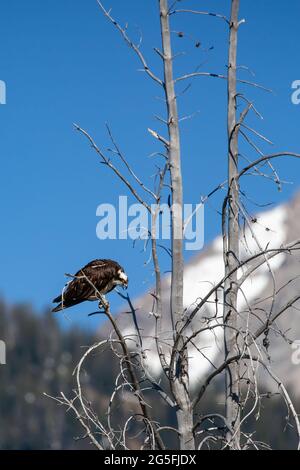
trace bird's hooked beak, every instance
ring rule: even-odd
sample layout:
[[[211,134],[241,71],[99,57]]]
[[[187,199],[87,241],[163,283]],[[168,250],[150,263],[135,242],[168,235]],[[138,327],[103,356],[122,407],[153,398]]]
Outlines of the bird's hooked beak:
[[[119,272],[119,279],[121,282],[121,284],[123,289],[127,289],[128,287],[128,277],[125,273],[125,272],[121,271],[123,272]]]

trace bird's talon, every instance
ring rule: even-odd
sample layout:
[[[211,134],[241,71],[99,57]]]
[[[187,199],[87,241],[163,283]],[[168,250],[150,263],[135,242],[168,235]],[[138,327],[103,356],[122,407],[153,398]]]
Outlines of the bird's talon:
[[[98,305],[100,310],[101,310],[102,307],[106,312],[108,310],[110,305],[109,306],[109,302],[104,299],[103,299],[101,300],[100,300]]]

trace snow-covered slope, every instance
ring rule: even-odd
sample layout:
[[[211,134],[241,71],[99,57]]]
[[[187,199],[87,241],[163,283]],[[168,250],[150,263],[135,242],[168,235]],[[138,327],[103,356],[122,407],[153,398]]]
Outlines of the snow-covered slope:
[[[300,271],[299,256],[280,254],[261,267],[243,284],[238,301],[238,309],[241,315],[247,315],[250,322],[254,321],[249,315],[247,305],[257,306],[258,317],[263,307],[269,307],[268,300],[257,305],[257,300],[269,297],[275,284],[276,290],[280,290],[274,306],[275,311],[297,293],[300,287]],[[300,194],[292,201],[256,215],[242,237],[240,243],[241,260],[266,248],[277,248],[300,237]],[[207,249],[196,256],[186,265],[184,275],[184,307],[190,310],[196,301],[204,297],[209,291],[224,275],[224,269],[222,255],[222,240],[219,236]],[[222,361],[222,326],[204,332],[197,336],[189,352],[191,369],[190,377],[192,386],[196,386],[211,369]],[[295,393],[300,395],[300,366],[295,359],[297,344],[288,344],[278,335],[274,334],[270,336],[271,341],[270,352],[274,369],[293,389]],[[149,294],[135,300],[134,305],[137,310],[137,318],[143,338],[143,347],[146,351],[148,365],[153,375],[159,375],[161,371],[159,360],[155,349],[154,336],[155,320],[151,314],[153,299]],[[221,321],[222,313],[222,294],[220,290],[217,301],[214,295],[192,322],[190,332],[202,325],[204,317],[216,317],[211,325]],[[296,308],[291,308],[277,323],[284,331],[291,329],[290,337],[294,340],[300,340],[300,314]],[[169,312],[169,297],[170,277],[166,276],[163,282],[163,306],[164,310],[161,340],[168,342],[172,334],[172,328]],[[119,314],[118,321],[125,335],[131,338],[136,338],[136,331],[130,315]],[[106,325],[101,332],[107,334],[108,325]],[[265,386],[270,386],[264,376]],[[243,275],[242,269],[237,275]],[[130,340],[129,345],[134,344]],[[285,288],[279,289],[286,284]]]

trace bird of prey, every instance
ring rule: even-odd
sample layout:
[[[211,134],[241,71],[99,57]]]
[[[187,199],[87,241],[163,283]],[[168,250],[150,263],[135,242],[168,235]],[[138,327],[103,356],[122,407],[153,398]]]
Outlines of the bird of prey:
[[[52,309],[52,312],[57,312],[85,301],[94,301],[98,300],[104,307],[108,304],[104,296],[119,285],[126,289],[128,285],[128,278],[122,267],[115,261],[108,259],[96,259],[87,264],[74,275],[72,280],[68,283],[62,293],[53,300],[53,303],[58,303],[58,305]]]

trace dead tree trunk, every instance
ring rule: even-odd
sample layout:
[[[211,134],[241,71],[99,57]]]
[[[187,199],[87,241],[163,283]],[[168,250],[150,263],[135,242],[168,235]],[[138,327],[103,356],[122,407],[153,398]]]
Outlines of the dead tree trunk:
[[[228,75],[228,191],[225,208],[226,220],[225,219],[226,227],[223,232],[224,244],[225,277],[232,271],[233,273],[228,278],[224,286],[224,319],[225,329],[224,333],[225,345],[225,351],[226,361],[229,357],[239,355],[237,330],[238,326],[238,312],[237,308],[238,282],[236,266],[239,264],[239,194],[238,171],[238,128],[236,116],[236,98],[237,92],[236,88],[238,20],[239,0],[232,0],[231,9],[229,44]],[[240,389],[239,366],[238,361],[229,364],[226,370],[225,397],[227,422],[232,428],[228,430],[226,439],[230,448],[235,449],[239,449],[240,445],[240,433],[239,429],[240,421]]]
[[[183,265],[183,218],[182,214],[183,196],[180,151],[180,138],[177,105],[173,74],[173,64],[170,29],[169,22],[169,8],[167,0],[159,0],[162,43],[162,54],[164,66],[164,86],[168,115],[167,119],[169,138],[169,163],[171,180],[172,202],[171,217],[172,215],[172,269],[171,292],[171,314],[177,335],[180,332],[183,325]],[[180,449],[194,449],[193,424],[193,414],[189,391],[188,356],[186,347],[183,348],[184,338],[181,334],[178,344],[178,352],[174,373],[172,379],[173,384],[172,389],[178,406],[177,413],[178,428],[180,439]]]

